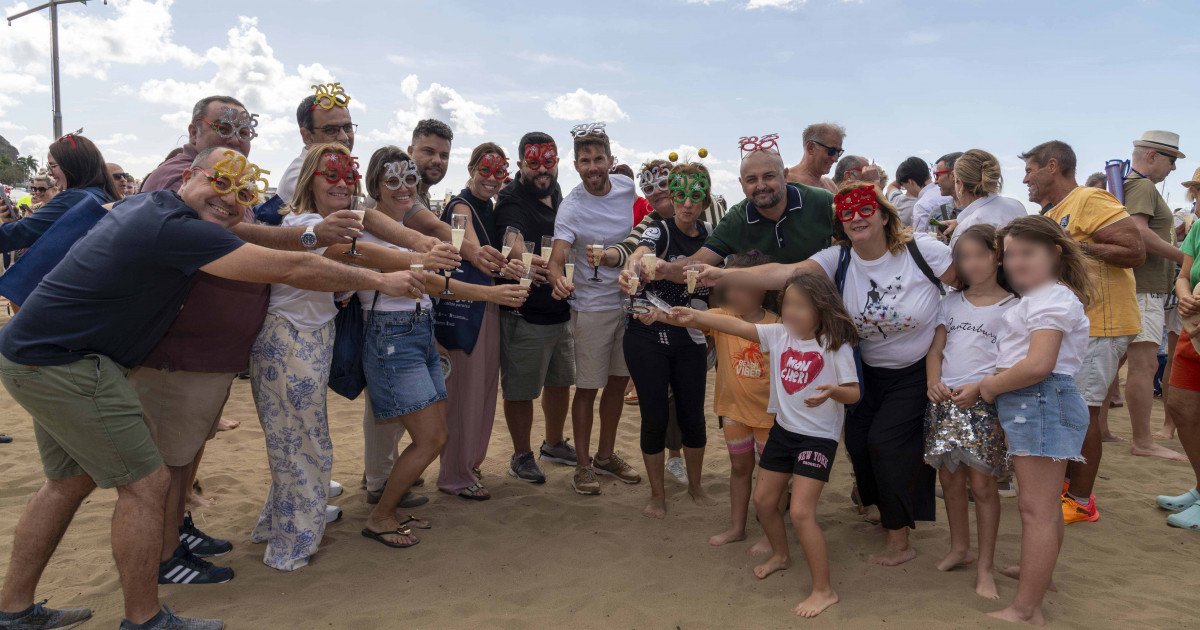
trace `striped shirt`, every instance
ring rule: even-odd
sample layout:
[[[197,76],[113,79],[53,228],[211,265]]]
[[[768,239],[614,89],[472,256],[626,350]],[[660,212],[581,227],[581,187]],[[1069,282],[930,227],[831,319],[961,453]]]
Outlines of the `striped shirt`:
[[[653,210],[642,219],[638,224],[634,226],[627,238],[620,243],[610,246],[605,250],[613,250],[617,252],[618,258],[617,267],[624,267],[628,258],[636,249],[647,227],[654,222],[665,219],[657,210]],[[702,214],[698,221],[710,223],[714,227],[720,222],[726,211],[725,200],[721,197],[714,197],[713,202]]]

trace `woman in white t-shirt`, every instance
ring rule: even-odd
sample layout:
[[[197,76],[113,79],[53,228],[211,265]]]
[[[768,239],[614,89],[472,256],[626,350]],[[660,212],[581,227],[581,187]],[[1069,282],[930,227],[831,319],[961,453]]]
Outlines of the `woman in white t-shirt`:
[[[918,521],[935,520],[935,471],[924,463],[924,421],[926,398],[925,360],[937,326],[937,309],[942,295],[941,282],[953,283],[950,248],[925,233],[914,236],[903,226],[893,205],[877,194],[873,184],[848,183],[835,198],[835,246],[822,250],[806,261],[790,265],[774,264],[747,270],[704,269],[699,278],[710,283],[719,280],[777,289],[792,275],[801,271],[822,271],[838,284],[846,307],[859,332],[863,374],[863,398],[849,414],[845,426],[845,444],[855,472],[859,498],[863,506],[879,505],[881,525],[889,532],[884,552],[872,555],[869,561],[890,567],[911,560],[917,554],[908,544],[908,530]]]
[[[929,402],[925,422],[925,461],[939,473],[949,525],[952,550],[936,567],[943,572],[970,563],[976,557],[971,553],[968,484],[974,497],[978,537],[977,594],[992,599],[999,599],[994,580],[994,555],[1000,515],[1000,496],[996,477],[1008,468],[1005,437],[994,405],[979,398],[979,381],[994,371],[998,356],[997,341],[1002,326],[1001,317],[1019,301],[1008,288],[1000,263],[998,236],[995,226],[981,224],[966,229],[953,248],[959,289],[943,298],[938,309],[938,324],[926,364]]]
[[[831,281],[819,272],[797,273],[787,281],[782,295],[781,324],[752,324],[734,316],[712,314],[676,306],[669,317],[658,317],[670,323],[720,331],[756,342],[771,358],[770,396],[767,411],[777,414],[761,456],[759,476],[754,498],[757,514],[773,553],[767,561],[753,569],[759,580],[790,565],[790,555],[783,518],[777,507],[791,484],[790,513],[812,575],[812,594],[792,610],[799,616],[813,618],[839,600],[831,586],[829,560],[825,541],[815,517],[817,502],[830,474],[844,420],[844,405],[858,400],[860,392],[853,351],[858,334]]]
[[[1063,508],[1068,502],[1061,489],[1069,461],[1082,461],[1081,449],[1089,426],[1089,410],[1073,378],[1083,363],[1089,340],[1089,321],[1084,308],[1095,290],[1087,255],[1052,219],[1037,215],[1016,219],[1001,231],[1005,272],[1014,289],[1023,296],[1019,304],[1005,313],[998,343],[997,373],[986,376],[980,384],[980,396],[986,401],[995,401],[1022,496],[1018,505],[1023,525],[1020,568],[1004,572],[1020,578],[1013,604],[990,615],[1000,619],[1043,626],[1042,601],[1051,579],[1063,538]]]
[[[953,165],[955,199],[963,208],[958,214],[956,219],[947,222],[947,232],[951,234],[950,244],[952,248],[961,234],[972,225],[986,224],[1001,228],[1013,220],[1029,214],[1024,205],[1018,200],[1000,195],[1003,183],[1001,169],[997,158],[983,149],[971,149],[960,156]]]

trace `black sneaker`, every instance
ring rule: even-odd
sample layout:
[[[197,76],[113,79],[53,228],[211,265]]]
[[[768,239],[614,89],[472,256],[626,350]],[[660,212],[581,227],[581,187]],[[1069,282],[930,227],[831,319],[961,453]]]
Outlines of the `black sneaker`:
[[[539,460],[573,466],[577,466],[577,454],[575,448],[569,444],[570,439],[568,438],[556,445],[550,446],[544,440],[540,450]]]
[[[540,484],[545,483],[546,479],[543,473],[537,465],[532,452],[528,452],[517,455],[513,455],[510,460],[510,466],[509,475],[521,481],[529,483]]]
[[[32,606],[29,612],[18,618],[9,620],[0,620],[0,629],[9,630],[45,630],[71,627],[83,622],[91,617],[92,611],[87,608],[75,608],[53,609],[47,608],[43,605],[49,600],[43,600]]]
[[[179,527],[180,539],[181,544],[197,557],[215,557],[224,555],[230,552],[233,547],[231,542],[224,540],[212,538],[194,526],[189,510],[185,516],[183,525]]]
[[[163,605],[163,609],[153,618],[144,624],[134,624],[126,620],[122,621],[119,630],[132,630],[136,628],[145,628],[151,630],[221,630],[225,627],[222,621],[213,619],[187,618],[178,617],[167,606]]]
[[[166,561],[160,563],[158,584],[220,584],[228,582],[233,579],[234,573],[232,569],[227,567],[216,567],[212,563],[202,559],[190,552],[185,547],[181,546],[175,550],[174,556]]]

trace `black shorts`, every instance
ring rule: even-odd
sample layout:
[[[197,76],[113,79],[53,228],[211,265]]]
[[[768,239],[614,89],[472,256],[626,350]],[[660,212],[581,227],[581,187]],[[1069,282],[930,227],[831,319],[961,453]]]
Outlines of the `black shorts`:
[[[803,476],[824,482],[828,482],[833,461],[837,450],[838,442],[832,439],[809,436],[791,432],[775,424],[770,430],[769,435],[759,462],[761,468],[774,472]]]

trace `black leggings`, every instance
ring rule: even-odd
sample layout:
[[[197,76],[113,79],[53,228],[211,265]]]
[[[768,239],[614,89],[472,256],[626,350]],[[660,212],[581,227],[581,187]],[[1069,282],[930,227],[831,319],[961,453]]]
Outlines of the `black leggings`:
[[[682,438],[682,446],[690,449],[706,447],[707,437],[704,414],[707,366],[705,345],[692,343],[666,345],[627,330],[623,341],[626,364],[637,389],[641,419],[641,450],[648,455],[661,453],[665,447],[669,414],[668,385],[673,392],[674,408]]]
[[[935,487],[936,471],[924,463],[924,420],[927,398],[925,362],[923,358],[912,366],[898,369],[876,368],[863,364],[863,399],[845,422],[845,446],[851,459],[860,496],[864,505],[878,505],[883,528],[893,530],[915,526],[915,521],[935,521]]]

